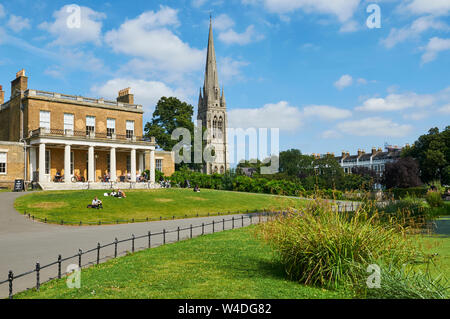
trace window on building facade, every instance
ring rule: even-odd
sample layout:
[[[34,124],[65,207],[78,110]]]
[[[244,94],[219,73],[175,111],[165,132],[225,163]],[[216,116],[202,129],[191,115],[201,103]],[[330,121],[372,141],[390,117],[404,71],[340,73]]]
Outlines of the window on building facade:
[[[69,134],[73,132],[74,130],[74,114],[65,113],[64,116],[64,130],[65,134]]]
[[[3,152],[1,153],[0,154],[0,174],[6,174],[7,172],[7,153]]]
[[[40,128],[42,128],[49,131],[50,129],[50,112],[48,111],[40,111]]]
[[[126,168],[128,173],[132,172],[131,171],[131,157],[129,154],[127,157],[126,164]]]
[[[46,150],[45,153],[45,174],[49,175],[50,174],[51,160],[51,155],[50,150]]]
[[[126,137],[129,138],[133,138],[134,134],[134,121],[126,121]]]
[[[156,159],[155,169],[161,172],[162,172],[162,161],[164,160],[160,159]]]
[[[108,118],[107,121],[107,137],[111,137],[110,138],[115,134],[115,119],[112,119]]]
[[[86,135],[91,135],[95,134],[95,117],[93,116],[87,116],[86,119]]]

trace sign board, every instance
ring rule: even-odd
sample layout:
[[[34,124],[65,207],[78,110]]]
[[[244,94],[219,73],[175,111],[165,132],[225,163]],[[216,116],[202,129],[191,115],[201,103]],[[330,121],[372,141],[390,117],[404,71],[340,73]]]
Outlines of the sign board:
[[[25,190],[24,180],[22,179],[17,179],[16,181],[15,179],[14,186],[14,190],[12,191],[16,192],[23,191]]]

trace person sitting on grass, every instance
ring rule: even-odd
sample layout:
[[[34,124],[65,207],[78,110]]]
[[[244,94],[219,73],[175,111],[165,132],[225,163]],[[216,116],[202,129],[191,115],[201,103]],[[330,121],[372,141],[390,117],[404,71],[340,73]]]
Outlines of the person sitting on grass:
[[[194,192],[200,192],[200,190],[197,184],[194,188]]]
[[[92,204],[88,206],[88,208],[99,209],[103,209],[102,203],[103,202],[99,200],[98,197],[95,197],[93,201],[92,200]]]
[[[126,198],[126,194],[122,191],[119,189],[117,194],[119,195],[116,197],[122,198]]]

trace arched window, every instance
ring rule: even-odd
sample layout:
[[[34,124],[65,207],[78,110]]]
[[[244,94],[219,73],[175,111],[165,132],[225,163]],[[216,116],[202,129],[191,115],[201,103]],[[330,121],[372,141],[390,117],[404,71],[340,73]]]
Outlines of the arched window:
[[[214,173],[218,173],[218,168],[216,165],[214,168]]]
[[[218,121],[216,115],[213,120],[213,138],[216,138],[217,134]]]
[[[218,122],[218,129],[219,131],[223,131],[223,119],[221,115]]]
[[[221,174],[224,174],[225,173],[224,166],[221,166],[220,171]]]

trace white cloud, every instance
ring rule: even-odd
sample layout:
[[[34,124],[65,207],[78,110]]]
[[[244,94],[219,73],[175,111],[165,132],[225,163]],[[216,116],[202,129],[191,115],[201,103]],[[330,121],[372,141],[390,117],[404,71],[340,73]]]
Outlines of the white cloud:
[[[221,31],[226,30],[232,28],[235,24],[234,20],[230,18],[227,14],[221,14],[213,19],[213,25],[214,29]]]
[[[115,78],[100,86],[95,86],[90,89],[94,95],[103,97],[107,99],[114,100],[117,98],[119,90],[130,87],[135,99],[135,103],[143,105],[145,111],[147,116],[151,116],[155,106],[160,98],[163,96],[170,97],[176,97],[182,100],[186,99],[186,94],[182,90],[169,88],[165,83],[157,81],[149,81],[137,79]]]
[[[261,1],[253,0],[242,0],[244,4],[248,4],[259,5],[262,1],[265,7],[269,12],[283,15],[298,10],[302,10],[307,13],[311,13],[330,14],[336,16],[340,22],[348,21],[353,15],[357,8],[361,0],[332,0],[334,1],[326,0],[259,0]]]
[[[0,19],[5,17],[6,13],[5,12],[4,6],[1,4],[0,5]]]
[[[403,125],[395,123],[391,120],[378,117],[372,117],[359,120],[349,121],[344,122],[337,125],[337,129],[344,133],[352,135],[361,136],[368,136],[391,137],[403,137],[409,134],[412,129],[412,125]]]
[[[450,11],[450,2],[447,0],[406,0],[399,6],[398,11],[402,11],[406,10],[414,14],[426,14],[443,15],[447,15]]]
[[[448,105],[445,105],[440,108],[439,107],[439,112],[443,113],[444,114],[449,114],[450,116],[450,104],[446,104]]]
[[[246,31],[242,33],[238,33],[231,29],[228,30],[220,33],[218,39],[227,44],[234,44],[245,45],[252,42],[256,42],[261,40],[265,37],[262,35],[257,33],[253,25],[251,25],[247,27]]]
[[[356,110],[361,111],[381,112],[388,111],[397,111],[409,108],[420,107],[430,107],[435,101],[435,97],[432,95],[419,95],[415,93],[407,93],[403,94],[390,94],[384,98],[370,98],[364,101],[362,105],[356,108]]]
[[[102,24],[101,20],[105,19],[106,15],[103,13],[97,12],[88,7],[80,7],[81,11],[80,28],[69,26],[68,21],[73,13],[70,9],[71,5],[66,5],[59,10],[53,13],[54,21],[52,22],[45,22],[39,25],[39,28],[47,31],[56,38],[51,45],[74,46],[83,43],[93,43],[97,45],[101,44],[101,34]]]
[[[160,6],[160,10],[156,12],[152,11],[148,11],[143,13],[135,19],[128,20],[121,25],[118,29],[112,30],[106,33],[105,38],[106,43],[112,47],[115,52],[122,53],[135,57],[130,63],[135,70],[146,71],[158,71],[172,73],[179,77],[185,72],[196,71],[201,69],[205,59],[205,50],[199,50],[191,47],[171,31],[168,27],[178,26],[179,22],[177,16],[177,11],[168,7]]]
[[[441,30],[448,30],[449,26],[445,23],[436,19],[435,17],[430,15],[431,16],[423,16],[417,19],[409,26],[398,29],[392,28],[387,38],[380,41],[387,48],[392,48],[397,44],[408,40],[418,38],[420,34],[430,29]]]
[[[342,75],[340,79],[334,83],[334,86],[340,90],[344,89],[344,88],[352,85],[353,83],[353,79],[351,75],[345,74],[346,75]]]
[[[206,0],[192,0],[192,3],[191,1],[192,6],[198,8],[200,7],[208,1]]]
[[[339,31],[343,33],[355,32],[356,31],[359,29],[359,26],[357,22],[353,20],[348,20],[350,21],[345,22],[341,27]]]
[[[443,51],[450,50],[450,38],[446,39],[436,37],[432,37],[429,41],[425,48],[425,52],[422,56],[422,63],[424,64],[432,61],[436,58],[439,53]]]
[[[404,119],[418,121],[418,120],[422,120],[428,117],[429,115],[429,113],[427,112],[413,112],[411,113],[405,114],[403,117]]]
[[[301,126],[302,122],[301,120],[302,116],[301,112],[296,106],[290,106],[288,102],[284,101],[281,101],[275,104],[267,104],[260,108],[234,109],[228,111],[229,127],[236,128],[278,128],[285,131],[296,131]]]
[[[366,85],[368,82],[366,79],[362,78],[358,78],[357,81],[358,84],[362,85]]]
[[[317,117],[324,120],[336,120],[351,117],[352,113],[351,111],[330,106],[324,105],[312,105],[304,107],[303,111],[304,117]]]
[[[241,69],[246,66],[250,64],[249,63],[245,61],[235,60],[230,57],[226,57],[218,60],[219,75],[223,82],[229,82],[233,80],[241,80],[245,78],[242,74]]]
[[[328,131],[324,131],[321,135],[322,138],[327,139],[332,139],[341,138],[342,136],[342,134],[335,130],[326,130]]]
[[[31,27],[30,21],[28,18],[24,18],[19,16],[14,15],[10,15],[10,17],[7,24],[10,29],[17,33],[20,32],[25,29],[30,29]]]

